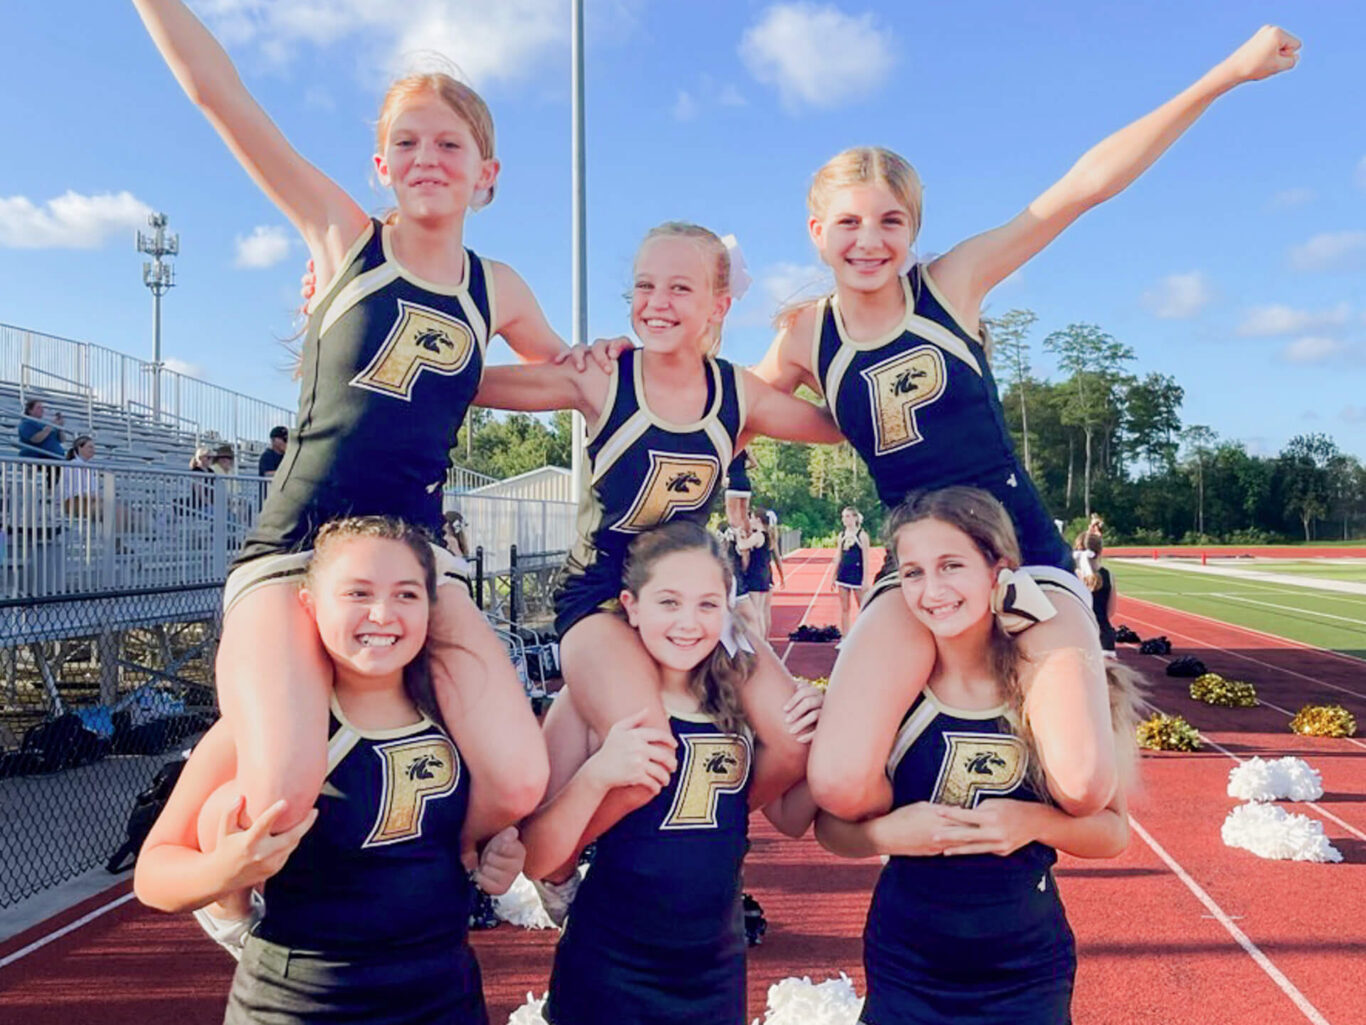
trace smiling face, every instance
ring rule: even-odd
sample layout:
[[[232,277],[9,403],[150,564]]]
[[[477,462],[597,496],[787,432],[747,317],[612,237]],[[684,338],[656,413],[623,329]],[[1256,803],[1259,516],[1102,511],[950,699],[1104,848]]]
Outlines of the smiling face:
[[[647,651],[662,667],[688,673],[711,654],[719,641],[727,608],[727,592],[723,569],[714,556],[704,548],[674,552],[661,557],[652,564],[650,577],[637,592],[623,591],[620,599],[631,626],[637,630]]]
[[[990,563],[972,538],[956,526],[928,517],[901,527],[896,536],[896,550],[902,595],[914,616],[938,638],[951,639],[990,620],[990,602],[997,573],[1005,562]]]
[[[375,165],[382,184],[393,188],[400,212],[421,220],[462,214],[482,192],[492,188],[500,168],[496,159],[484,159],[470,124],[436,94],[423,92],[402,103],[390,120],[382,151],[375,156]]]
[[[841,518],[844,529],[848,532],[852,532],[858,529],[860,523],[858,513],[851,509],[844,509],[841,514]]]
[[[663,235],[648,238],[637,253],[631,296],[631,314],[633,330],[646,349],[662,353],[671,353],[690,348],[701,353],[709,350],[717,329],[723,321],[730,304],[729,295],[718,295],[715,286],[716,267],[700,242],[688,237]]]
[[[823,261],[830,266],[839,285],[862,292],[874,292],[895,282],[907,260],[913,238],[912,217],[894,193],[884,184],[871,182],[846,186],[832,191],[823,216],[809,218],[809,231]]]
[[[388,678],[401,673],[402,668],[418,655],[426,639],[430,604],[422,565],[408,545],[401,541],[376,537],[356,536],[334,541],[328,550],[325,561],[310,574],[308,586],[301,591],[301,599],[314,616],[323,645],[330,654],[340,674],[363,678]]]

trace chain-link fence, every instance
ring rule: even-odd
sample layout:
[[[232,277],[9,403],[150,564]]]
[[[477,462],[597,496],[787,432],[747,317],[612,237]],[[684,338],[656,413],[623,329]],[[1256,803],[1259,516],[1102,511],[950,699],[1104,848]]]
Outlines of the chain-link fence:
[[[122,843],[133,802],[167,759],[194,740],[216,717],[212,679],[213,659],[219,634],[221,586],[204,585],[174,589],[110,591],[88,596],[0,600],[0,853],[0,909],[106,861]]]

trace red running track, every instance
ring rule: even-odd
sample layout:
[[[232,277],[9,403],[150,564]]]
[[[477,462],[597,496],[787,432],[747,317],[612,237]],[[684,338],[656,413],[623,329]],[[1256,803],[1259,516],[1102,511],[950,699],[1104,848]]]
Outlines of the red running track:
[[[1134,802],[1135,835],[1125,855],[1102,863],[1063,858],[1057,873],[1079,946],[1080,964],[1074,1012],[1077,1025],[1290,1025],[1301,1022],[1366,1025],[1366,995],[1359,966],[1366,951],[1366,741],[1298,737],[1285,729],[1289,714],[1268,705],[1250,710],[1214,709],[1188,699],[1185,682],[1162,676],[1162,661],[1128,652],[1124,659],[1150,674],[1153,705],[1187,716],[1211,742],[1202,753],[1144,755],[1144,794]],[[128,902],[0,970],[0,1023],[59,1025],[91,1023],[218,1023],[233,966],[186,917],[159,915]],[[761,1016],[768,984],[789,975],[824,977],[846,970],[862,991],[859,936],[878,865],[835,860],[810,841],[781,838],[756,816],[746,886],[762,903],[771,925],[765,944],[750,952],[750,1016]],[[1254,682],[1264,700],[1291,711],[1308,701],[1339,701],[1366,722],[1366,664],[1122,597],[1120,618],[1145,636],[1166,633],[1178,653],[1196,653],[1215,671]],[[1237,759],[1255,754],[1303,756],[1322,772],[1327,795],[1312,806],[1291,808],[1321,820],[1347,861],[1337,865],[1267,862],[1221,844],[1218,827],[1236,802],[1225,796],[1226,775]],[[773,645],[796,672],[826,676],[835,656],[831,645],[788,644],[785,635],[799,623],[837,623],[832,552],[806,550],[788,558],[788,586],[774,595]],[[544,991],[554,936],[505,926],[475,936],[494,1022],[502,1023],[529,991]],[[0,946],[0,960],[110,899],[107,895]]]

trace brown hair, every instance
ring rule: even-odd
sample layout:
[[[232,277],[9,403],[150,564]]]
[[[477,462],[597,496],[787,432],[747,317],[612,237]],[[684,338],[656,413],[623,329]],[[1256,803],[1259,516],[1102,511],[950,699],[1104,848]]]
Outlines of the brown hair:
[[[914,523],[932,519],[959,529],[971,539],[990,566],[1000,562],[1013,569],[1020,566],[1021,555],[1012,520],[1002,504],[985,490],[954,485],[944,489],[913,492],[889,516],[885,534],[890,555],[895,558],[898,531]],[[1006,719],[1011,731],[1023,739],[1030,751],[1030,780],[1037,792],[1047,799],[1048,791],[1041,764],[1024,709],[1024,695],[1020,679],[1021,656],[1014,639],[994,617],[990,639],[992,668],[1009,711]],[[1136,776],[1136,751],[1134,735],[1142,676],[1117,662],[1108,662],[1105,667],[1116,753],[1116,762],[1122,786],[1127,788]]]
[[[646,235],[637,251],[637,255],[650,240],[658,238],[684,238],[692,241],[699,246],[710,265],[712,273],[711,287],[717,296],[730,296],[731,257],[729,251],[719,236],[708,228],[688,222],[676,221],[667,221],[651,229]],[[714,330],[713,338],[708,354],[714,354],[719,350],[721,338],[721,326],[717,325]]]
[[[725,592],[729,595],[733,576],[730,561],[717,538],[701,525],[687,520],[676,520],[643,532],[631,542],[623,574],[623,587],[637,597],[651,578],[655,564],[666,556],[681,552],[700,551],[714,559],[722,573]],[[719,727],[728,732],[741,732],[745,725],[740,696],[740,688],[757,666],[756,656],[740,647],[732,657],[719,642],[715,649],[694,670],[690,685],[703,710],[714,719]],[[731,614],[737,640],[746,637],[742,622]]]
[[[319,529],[313,542],[313,554],[305,575],[304,586],[312,586],[321,566],[325,565],[333,552],[349,538],[375,538],[400,542],[408,547],[422,568],[424,586],[429,602],[434,604],[437,597],[437,571],[429,537],[424,530],[394,517],[368,515],[339,518],[328,522]],[[415,658],[403,668],[403,685],[406,696],[420,712],[445,729],[432,679],[430,653],[431,641],[427,638]]]
[[[495,136],[493,119],[488,106],[475,90],[444,72],[426,72],[407,75],[391,83],[382,103],[376,127],[377,152],[384,152],[392,122],[403,104],[419,97],[430,96],[438,98],[469,125],[482,159],[489,160],[495,158]],[[486,196],[477,197],[471,207],[479,209],[491,202],[494,195],[494,187],[490,186]]]

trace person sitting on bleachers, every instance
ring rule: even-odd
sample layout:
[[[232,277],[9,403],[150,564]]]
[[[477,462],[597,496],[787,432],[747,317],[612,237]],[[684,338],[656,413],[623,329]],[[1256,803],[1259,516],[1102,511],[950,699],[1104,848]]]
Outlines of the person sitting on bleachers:
[[[258,475],[267,478],[273,477],[281,463],[287,446],[288,438],[288,428],[284,426],[276,426],[269,432],[270,447],[263,451],[259,459],[258,468]]]
[[[68,464],[62,468],[58,491],[63,507],[68,515],[82,515],[96,520],[99,516],[100,494],[99,474],[92,466],[96,444],[91,436],[83,434],[76,438],[66,456]]]
[[[65,454],[61,440],[60,426],[63,422],[62,414],[58,411],[54,412],[51,422],[45,418],[46,411],[42,400],[34,398],[27,401],[24,407],[24,415],[18,426],[18,437],[20,453],[25,456],[61,460]]]

